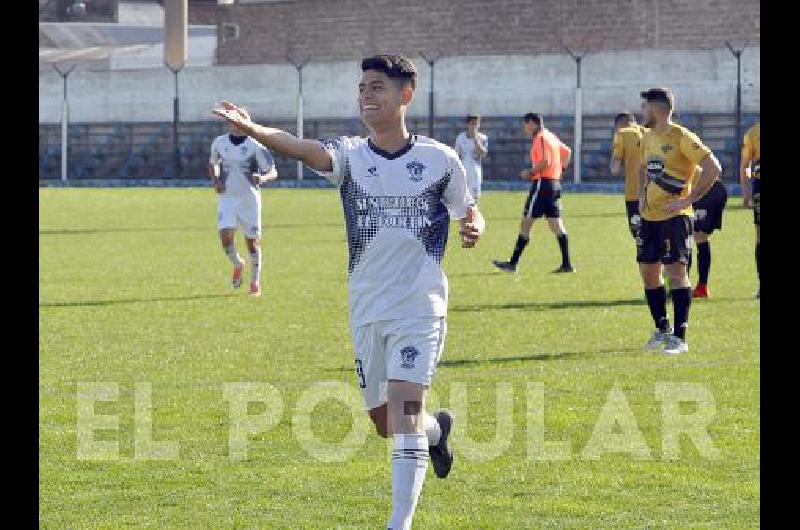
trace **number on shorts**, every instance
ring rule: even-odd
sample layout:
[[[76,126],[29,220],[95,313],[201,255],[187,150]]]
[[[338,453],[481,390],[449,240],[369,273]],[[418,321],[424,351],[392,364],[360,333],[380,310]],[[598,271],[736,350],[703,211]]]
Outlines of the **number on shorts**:
[[[362,362],[359,358],[355,360],[356,368],[356,374],[358,378],[360,388],[366,388],[365,376],[363,371]]]

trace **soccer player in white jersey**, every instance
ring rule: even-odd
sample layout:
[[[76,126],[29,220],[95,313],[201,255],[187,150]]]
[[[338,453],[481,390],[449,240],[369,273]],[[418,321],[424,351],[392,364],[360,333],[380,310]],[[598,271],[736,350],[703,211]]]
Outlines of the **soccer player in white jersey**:
[[[488,136],[479,131],[480,121],[480,116],[476,115],[470,115],[466,117],[467,130],[460,133],[455,140],[455,149],[465,168],[467,177],[468,187],[472,195],[476,200],[480,197],[482,178],[482,166],[481,161],[488,153]]]
[[[261,204],[260,185],[264,182],[277,178],[277,173],[272,155],[267,149],[234,124],[229,124],[229,133],[218,137],[212,142],[209,163],[209,172],[214,188],[219,195],[218,206],[218,226],[221,244],[226,254],[233,264],[232,287],[237,288],[241,287],[244,263],[235,246],[235,233],[237,224],[243,231],[251,260],[251,275],[250,294],[257,297],[261,295],[261,250],[260,246],[261,230]],[[239,108],[238,112],[246,119],[251,119],[245,109]],[[259,168],[257,172],[252,171],[254,164]]]
[[[467,188],[464,168],[453,149],[427,137],[409,134],[404,119],[416,87],[417,71],[411,60],[398,55],[380,55],[362,60],[358,100],[361,118],[370,131],[369,138],[341,137],[324,140],[301,140],[282,130],[256,125],[238,114],[236,105],[226,102],[212,112],[234,123],[269,148],[282,155],[298,159],[338,186],[343,206],[349,250],[349,299],[351,331],[355,352],[355,373],[370,418],[380,436],[393,438],[392,479],[392,511],[387,527],[394,530],[409,530],[430,459],[437,477],[444,478],[452,467],[453,454],[447,442],[454,417],[445,410],[430,416],[425,410],[426,394],[443,348],[446,329],[448,283],[441,266],[451,217],[458,220],[463,247],[471,248],[485,229],[485,222]]]

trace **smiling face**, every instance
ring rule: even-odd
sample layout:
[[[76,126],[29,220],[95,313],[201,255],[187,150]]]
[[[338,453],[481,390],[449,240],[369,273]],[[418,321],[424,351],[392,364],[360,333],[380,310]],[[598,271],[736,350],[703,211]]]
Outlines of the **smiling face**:
[[[391,124],[402,119],[404,115],[406,105],[410,102],[413,96],[413,87],[399,79],[390,78],[386,73],[375,70],[365,70],[362,74],[359,84],[359,95],[358,99],[360,115],[365,124],[372,129]]]

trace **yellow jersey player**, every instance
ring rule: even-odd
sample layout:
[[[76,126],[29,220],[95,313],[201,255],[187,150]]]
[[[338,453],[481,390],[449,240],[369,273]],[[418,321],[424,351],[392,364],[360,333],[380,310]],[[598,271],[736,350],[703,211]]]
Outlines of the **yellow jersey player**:
[[[704,196],[721,173],[719,161],[694,133],[673,122],[674,96],[667,88],[654,88],[641,93],[645,126],[649,129],[642,137],[640,176],[640,209],[642,221],[637,242],[637,257],[649,307],[656,329],[651,338],[644,346],[648,349],[659,349],[668,354],[677,354],[689,351],[686,340],[691,296],[687,267],[690,258],[693,227],[693,204]],[[674,332],[670,327],[666,309],[666,290],[662,282],[662,265],[666,268],[670,281],[674,312]],[[693,187],[692,183],[698,164],[703,171]]]
[[[625,206],[629,229],[634,239],[636,239],[641,219],[639,209],[639,173],[642,132],[646,129],[637,124],[634,115],[629,112],[622,112],[615,117],[615,130],[613,141],[611,165],[610,169],[613,176],[618,176],[624,172]]]
[[[740,180],[744,201],[744,206],[754,208],[754,221],[756,232],[755,257],[758,277],[760,283],[760,120],[745,133],[743,141],[742,157],[740,171]],[[760,298],[760,285],[755,296]]]

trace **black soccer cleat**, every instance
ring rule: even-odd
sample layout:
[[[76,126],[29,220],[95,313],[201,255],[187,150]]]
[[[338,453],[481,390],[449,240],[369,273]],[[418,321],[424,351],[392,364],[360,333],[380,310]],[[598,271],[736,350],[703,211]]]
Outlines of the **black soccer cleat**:
[[[517,273],[517,266],[509,262],[505,262],[497,260],[493,260],[492,262],[494,266],[501,270],[505,272],[512,273]]]
[[[563,265],[558,268],[552,271],[554,273],[572,273],[576,272],[574,268],[570,265],[565,266]]]
[[[436,476],[442,479],[447,477],[452,467],[454,457],[452,449],[448,446],[448,439],[454,419],[453,415],[447,410],[442,410],[432,414],[440,425],[441,433],[440,439],[437,445],[429,447],[429,457]]]

